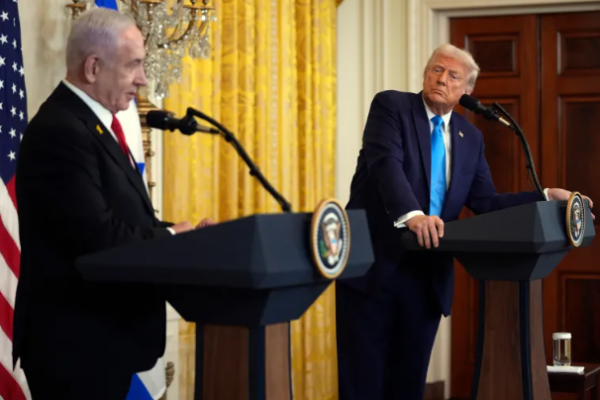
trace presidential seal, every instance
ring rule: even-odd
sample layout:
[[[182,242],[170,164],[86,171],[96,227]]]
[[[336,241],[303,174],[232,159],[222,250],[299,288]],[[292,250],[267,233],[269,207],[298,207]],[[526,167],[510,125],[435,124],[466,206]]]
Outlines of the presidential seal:
[[[573,192],[568,201],[566,209],[566,227],[570,242],[575,247],[579,247],[583,241],[585,226],[585,205],[582,196],[577,192]]]
[[[324,277],[330,279],[334,279],[342,273],[346,266],[348,260],[350,249],[350,226],[348,216],[342,205],[336,199],[325,199],[317,207],[312,217],[310,236],[310,246],[314,262],[320,274]]]

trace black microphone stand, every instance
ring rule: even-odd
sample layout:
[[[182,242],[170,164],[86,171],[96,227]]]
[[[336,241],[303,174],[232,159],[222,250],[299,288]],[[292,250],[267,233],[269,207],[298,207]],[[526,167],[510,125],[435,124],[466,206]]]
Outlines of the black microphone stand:
[[[231,143],[234,148],[249,168],[250,170],[250,175],[256,177],[262,185],[275,199],[280,205],[283,212],[287,213],[291,212],[291,205],[267,180],[248,155],[243,147],[232,133],[217,121],[201,112],[190,107],[187,109],[186,118],[194,116],[204,120],[208,122],[219,129],[220,133],[227,142]]]
[[[544,191],[541,185],[536,172],[530,148],[523,131],[515,120],[501,105],[496,102],[491,106],[503,113],[511,123],[511,126],[509,126],[516,134],[519,138],[521,142],[526,159],[526,166],[528,170],[529,175],[533,181],[536,191],[545,199]]]

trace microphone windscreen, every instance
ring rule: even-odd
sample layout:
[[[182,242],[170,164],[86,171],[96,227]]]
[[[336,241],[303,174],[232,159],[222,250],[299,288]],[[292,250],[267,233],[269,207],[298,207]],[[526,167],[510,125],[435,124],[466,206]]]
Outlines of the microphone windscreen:
[[[152,110],[147,113],[146,118],[146,122],[149,127],[158,129],[165,130],[169,129],[169,122],[172,117],[172,114],[166,111],[162,110]]]
[[[460,105],[469,110],[474,111],[477,109],[480,103],[476,98],[471,96],[467,94],[463,94],[460,99],[459,102]]]

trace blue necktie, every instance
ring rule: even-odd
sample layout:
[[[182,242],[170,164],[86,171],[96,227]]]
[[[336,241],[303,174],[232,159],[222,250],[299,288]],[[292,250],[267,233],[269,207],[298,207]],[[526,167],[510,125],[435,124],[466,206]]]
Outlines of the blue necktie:
[[[431,120],[433,124],[433,130],[431,138],[431,174],[430,197],[430,209],[429,216],[440,216],[442,211],[446,190],[446,154],[443,136],[442,126],[444,122],[441,116],[436,115]]]

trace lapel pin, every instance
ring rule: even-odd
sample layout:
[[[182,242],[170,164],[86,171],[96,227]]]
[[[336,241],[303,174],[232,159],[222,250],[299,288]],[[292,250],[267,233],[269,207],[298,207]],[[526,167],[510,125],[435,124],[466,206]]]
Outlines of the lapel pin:
[[[462,139],[464,136],[465,135],[461,132],[459,132],[459,135]]]
[[[104,133],[101,127],[99,126],[101,125],[97,125],[96,128],[99,134],[102,135]]]

